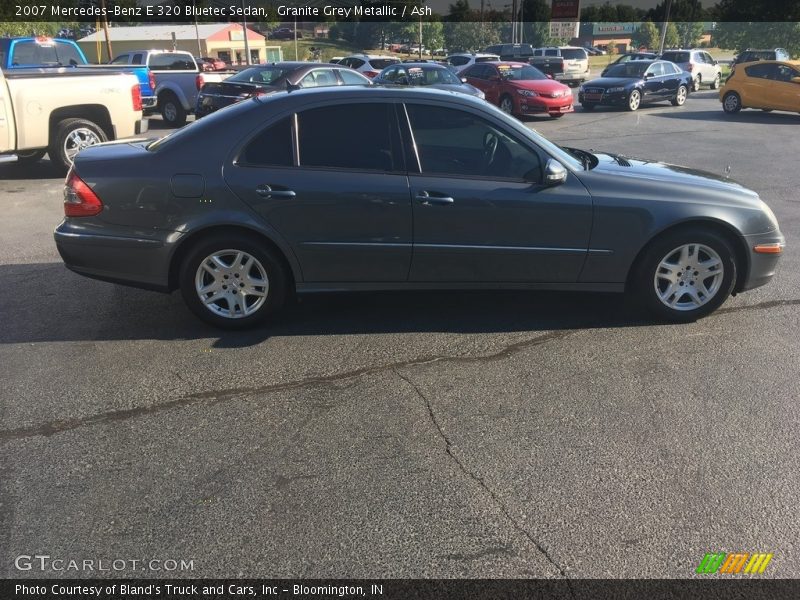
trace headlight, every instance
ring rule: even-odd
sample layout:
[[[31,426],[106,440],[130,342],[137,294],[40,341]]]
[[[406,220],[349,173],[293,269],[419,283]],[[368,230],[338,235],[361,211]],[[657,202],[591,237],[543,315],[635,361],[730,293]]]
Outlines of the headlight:
[[[613,93],[624,92],[626,88],[619,86],[621,87],[615,87],[609,88],[605,91],[608,93]]]
[[[517,93],[523,96],[528,97],[535,97],[539,94],[535,92],[530,90],[521,89],[517,89]]]

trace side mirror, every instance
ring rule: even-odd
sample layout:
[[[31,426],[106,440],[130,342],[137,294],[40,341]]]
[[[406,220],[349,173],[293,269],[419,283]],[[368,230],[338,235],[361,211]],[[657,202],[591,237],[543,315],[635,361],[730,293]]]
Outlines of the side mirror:
[[[463,83],[467,83],[467,78],[465,77],[461,77],[461,82]]]
[[[553,79],[553,75],[551,74],[546,74],[546,77],[549,79]]]
[[[791,80],[792,82],[796,84],[800,84],[800,77],[793,77]]]
[[[645,73],[643,77],[643,79],[647,80],[653,77],[653,74],[651,73]]]
[[[545,174],[544,181],[545,185],[552,186],[559,185],[565,182],[567,178],[567,170],[561,163],[552,158],[547,161],[545,168]]]

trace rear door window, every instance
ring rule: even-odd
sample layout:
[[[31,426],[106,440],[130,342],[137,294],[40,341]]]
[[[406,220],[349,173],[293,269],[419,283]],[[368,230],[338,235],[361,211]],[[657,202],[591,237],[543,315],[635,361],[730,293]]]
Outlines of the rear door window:
[[[345,86],[346,85],[369,85],[370,81],[363,76],[353,71],[346,69],[339,69],[338,72]]]
[[[268,127],[256,136],[246,147],[240,158],[239,163],[248,166],[266,166],[289,167],[293,166],[292,146],[291,118],[287,117]]]
[[[342,169],[377,171],[389,171],[400,170],[399,138],[393,104],[386,103],[354,103],[309,109],[298,114],[298,132],[300,165],[304,167],[322,167]]]

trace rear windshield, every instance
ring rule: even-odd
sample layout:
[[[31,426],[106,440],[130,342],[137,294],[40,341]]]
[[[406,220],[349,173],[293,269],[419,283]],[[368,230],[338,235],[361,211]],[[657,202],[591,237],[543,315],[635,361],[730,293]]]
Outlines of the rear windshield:
[[[85,62],[71,44],[49,41],[22,41],[14,44],[12,58],[13,66],[40,65],[64,66],[84,64]]]
[[[265,68],[258,67],[246,69],[230,77],[225,81],[234,82],[239,82],[265,84],[269,85],[288,74],[291,70],[278,67],[273,67]]]
[[[667,61],[678,63],[685,63],[690,62],[689,52],[666,52],[662,55],[661,59]]]
[[[370,64],[376,69],[383,69],[391,65],[396,64],[400,62],[398,59],[388,58],[386,59],[370,59]]]
[[[605,72],[605,77],[617,77],[624,78],[641,77],[651,63],[642,61],[631,61],[629,62],[613,65]]]
[[[585,51],[581,49],[562,49],[561,54],[563,58],[571,60],[579,60],[588,59],[587,55]]]
[[[412,67],[407,69],[407,75],[411,83],[418,85],[428,85],[447,84],[458,85],[463,82],[447,68],[436,68]]]

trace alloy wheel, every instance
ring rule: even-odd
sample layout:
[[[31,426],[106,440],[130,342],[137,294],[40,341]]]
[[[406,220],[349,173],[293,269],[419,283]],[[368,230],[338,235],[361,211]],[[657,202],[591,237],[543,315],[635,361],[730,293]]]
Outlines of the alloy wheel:
[[[74,160],[75,156],[83,149],[89,146],[101,143],[101,140],[97,133],[88,128],[82,128],[76,129],[69,133],[64,141],[64,153],[71,164]]]
[[[639,108],[641,100],[641,95],[637,90],[633,90],[630,95],[628,104],[631,111],[635,111]]]
[[[657,297],[668,308],[679,311],[691,311],[703,306],[713,299],[721,287],[724,275],[723,261],[715,250],[703,244],[688,243],[671,250],[660,262],[656,269],[653,281]]]
[[[239,319],[253,314],[263,306],[269,294],[269,280],[265,269],[261,262],[249,253],[234,249],[224,249],[211,254],[200,262],[195,275],[195,290],[201,302],[211,313],[229,319]]]

